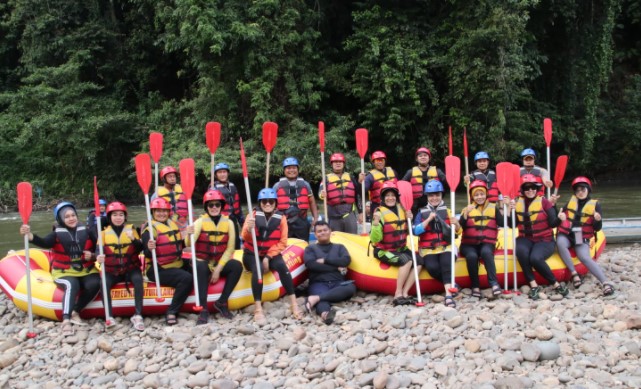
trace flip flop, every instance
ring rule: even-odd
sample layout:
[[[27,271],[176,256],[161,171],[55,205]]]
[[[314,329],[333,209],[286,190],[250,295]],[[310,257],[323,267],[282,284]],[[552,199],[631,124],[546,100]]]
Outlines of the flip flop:
[[[471,294],[471,297],[475,298],[482,299],[482,295],[480,290],[473,290]]]
[[[499,285],[493,285],[492,288],[492,293],[494,296],[498,296],[502,294],[502,291]]]
[[[139,331],[144,331],[145,327],[144,326],[144,322],[142,316],[138,315],[135,315],[131,317],[130,320],[133,326],[133,328]]]
[[[583,284],[583,280],[581,276],[577,273],[573,273],[575,274],[572,274],[572,284],[575,289],[577,289]]]
[[[612,284],[608,283],[604,283],[602,289],[604,297],[605,296],[609,296],[614,294],[614,288]]]

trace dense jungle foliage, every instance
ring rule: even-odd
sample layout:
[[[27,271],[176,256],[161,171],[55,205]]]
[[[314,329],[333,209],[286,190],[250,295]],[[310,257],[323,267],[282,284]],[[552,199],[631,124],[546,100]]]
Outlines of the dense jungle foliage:
[[[440,1],[418,0],[391,1],[227,0],[6,0],[0,4],[0,205],[15,204],[15,183],[24,180],[32,182],[46,200],[64,197],[89,202],[93,175],[99,176],[102,193],[109,198],[141,199],[134,175],[132,157],[147,148],[150,131],[161,131],[165,138],[162,165],[192,156],[197,162],[199,187],[208,185],[210,155],[205,143],[205,122],[222,122],[222,140],[215,159],[232,164],[232,180],[240,181],[238,137],[245,138],[251,177],[260,180],[264,176],[265,154],[261,139],[261,124],[267,120],[279,123],[279,139],[272,156],[272,176],[280,175],[280,161],[289,154],[301,159],[303,177],[316,182],[320,176],[317,122],[325,121],[328,153],[339,151],[348,154],[350,170],[361,167],[354,146],[354,130],[362,126],[370,130],[370,150],[383,149],[401,175],[413,162],[413,152],[419,144],[432,148],[436,165],[442,165],[448,147],[447,127],[453,126],[455,155],[462,156],[462,130],[466,126],[471,154],[480,149],[488,151],[495,161],[518,161],[518,153],[526,146],[535,148],[545,160],[542,119],[549,116],[555,122],[552,155],[570,154],[570,174],[611,175],[641,169],[641,0],[516,0]]]

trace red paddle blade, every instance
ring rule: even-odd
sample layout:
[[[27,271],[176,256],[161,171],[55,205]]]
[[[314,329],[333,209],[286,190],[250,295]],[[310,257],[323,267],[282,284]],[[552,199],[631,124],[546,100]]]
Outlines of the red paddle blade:
[[[247,167],[245,153],[242,138],[241,136],[240,141],[240,146],[241,162],[243,173],[243,177],[246,178],[248,177]]]
[[[512,170],[512,163],[508,162],[501,162],[496,165],[496,169],[497,183],[500,193],[505,196],[511,196],[512,192],[512,181],[513,177]]]
[[[453,154],[453,149],[452,132],[452,127],[450,126],[448,126],[449,136],[448,141],[449,151],[449,155],[452,156]]]
[[[559,188],[563,180],[568,162],[568,156],[566,155],[562,155],[557,158],[557,159],[554,177],[554,180],[555,188]]]
[[[516,164],[512,164],[512,195],[511,197],[515,198],[519,196],[520,194],[520,176],[521,178],[520,170],[520,166]]]
[[[210,151],[210,154],[214,154],[219,146],[220,142],[221,128],[221,124],[218,122],[208,122],[205,129],[206,131],[206,143]]]
[[[544,118],[543,124],[544,130],[544,136],[547,147],[550,147],[552,139],[552,120],[549,118]]]
[[[99,196],[97,184],[97,178],[98,177],[94,176],[94,202],[95,212],[96,216],[100,216],[101,214],[100,209]]]
[[[411,210],[413,203],[413,197],[412,186],[410,182],[401,180],[397,182],[397,186],[399,190],[400,194],[400,200],[402,205],[405,210]]]
[[[463,138],[464,156],[466,159],[468,156],[468,146],[466,132],[466,128],[464,128]]]
[[[459,183],[460,179],[460,160],[458,157],[450,155],[445,158],[446,177],[449,188],[450,186],[450,191],[453,192],[455,191]]]
[[[278,125],[274,122],[265,122],[262,129],[263,131],[263,144],[267,152],[271,153],[276,144],[277,140],[277,135]]]
[[[152,180],[151,173],[151,160],[149,154],[144,153],[136,156],[135,161],[136,174],[138,183],[142,190],[145,195],[149,193],[149,188]]]
[[[318,123],[319,134],[319,138],[320,152],[324,154],[325,148],[325,129],[324,122],[320,121]]]
[[[23,223],[24,224],[28,224],[32,210],[32,185],[28,182],[20,182],[17,186],[17,193],[18,207]]]
[[[361,159],[364,159],[367,152],[368,146],[368,130],[364,128],[358,128],[355,133],[356,139],[356,143],[357,151]]]
[[[187,199],[191,199],[195,185],[195,164],[193,159],[189,158],[180,161],[179,166],[181,185],[183,191],[187,198]]]
[[[158,132],[152,132],[149,139],[150,143],[150,152],[151,156],[155,163],[159,163],[159,161],[162,155],[163,147],[163,135]]]

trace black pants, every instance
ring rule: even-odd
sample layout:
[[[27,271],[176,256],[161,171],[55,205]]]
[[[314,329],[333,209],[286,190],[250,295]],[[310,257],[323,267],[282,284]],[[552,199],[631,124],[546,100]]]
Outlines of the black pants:
[[[72,311],[79,312],[87,306],[97,295],[100,292],[101,284],[100,274],[96,273],[92,273],[81,277],[69,276],[60,277],[54,281],[56,286],[64,290],[62,302],[63,320],[69,319]]]
[[[108,308],[109,316],[112,317],[112,300],[110,291],[114,285],[120,282],[125,282],[126,284],[127,290],[129,290],[129,283],[133,284],[134,289],[134,293],[135,315],[142,315],[143,299],[144,294],[142,273],[140,269],[133,269],[126,273],[118,275],[107,273],[105,274],[108,300]]]
[[[308,290],[309,295],[319,295],[320,301],[315,306],[316,313],[319,315],[330,310],[331,306],[331,303],[345,301],[351,298],[356,292],[356,288],[353,283],[343,284],[343,281],[335,281],[331,282],[320,282],[310,283]]]
[[[160,285],[172,287],[175,289],[171,304],[170,305],[166,312],[167,315],[177,315],[190,293],[193,287],[193,276],[188,267],[186,262],[182,268],[170,268],[166,269],[159,266],[158,271],[159,281]],[[152,266],[147,272],[147,276],[151,281],[156,282]]]
[[[433,278],[444,284],[451,284],[451,250],[437,254],[429,254],[422,257],[423,266]]]
[[[276,270],[279,275],[280,281],[287,295],[291,295],[295,293],[292,277],[280,253],[269,261],[269,270]],[[253,252],[245,251],[243,255],[243,264],[247,270],[252,273],[252,290],[254,301],[261,301],[262,297],[263,284],[258,282],[258,275],[256,271],[256,264],[255,257]],[[260,257],[259,259],[262,267],[262,260]]]
[[[470,276],[472,288],[479,288],[479,275],[478,277],[480,263],[480,259],[482,259],[487,273],[488,283],[492,286],[498,285],[495,262],[494,261],[494,249],[495,245],[487,243],[482,243],[478,245],[471,245],[463,244],[460,248],[461,255],[465,256],[469,276]]]
[[[241,248],[240,233],[240,224],[238,220],[234,215],[230,215],[229,217],[232,222],[234,226],[235,232],[235,243],[234,241],[235,249],[237,250]]]
[[[308,242],[309,240],[310,228],[311,226],[306,217],[295,216],[287,220],[288,224],[288,238],[295,238],[303,240]]]
[[[226,303],[233,290],[237,284],[241,276],[243,269],[241,263],[231,258],[224,266],[220,273],[221,277],[225,277],[225,283],[221,294],[218,300],[222,303]],[[198,283],[199,301],[200,306],[207,307],[207,301],[209,282],[211,275],[212,274],[208,265],[208,261],[201,260],[197,260],[196,263]]]
[[[554,275],[546,261],[554,252],[555,248],[555,242],[533,242],[526,238],[520,237],[516,239],[516,255],[525,277],[528,282],[535,281],[535,276],[532,269],[534,269],[551,285],[555,284],[557,281]]]

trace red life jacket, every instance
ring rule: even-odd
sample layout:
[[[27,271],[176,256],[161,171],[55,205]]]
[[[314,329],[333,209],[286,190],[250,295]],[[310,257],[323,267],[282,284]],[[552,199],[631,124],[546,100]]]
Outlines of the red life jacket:
[[[593,199],[588,200],[581,209],[579,212],[578,207],[578,199],[573,194],[564,212],[567,216],[566,220],[562,221],[558,229],[558,233],[562,233],[566,235],[570,235],[573,224],[581,227],[583,239],[590,239],[595,235],[594,226],[594,215],[598,201]]]
[[[306,217],[307,211],[310,207],[309,200],[309,191],[306,184],[306,181],[301,178],[297,178],[295,186],[290,185],[287,178],[281,178],[278,184],[276,192],[277,194],[277,209],[289,217],[294,216]]]
[[[67,228],[61,227],[55,227],[56,238],[56,242],[51,250],[51,265],[53,269],[67,270],[73,266],[77,270],[86,269],[88,272],[94,265],[94,260],[85,260],[83,251],[94,251],[95,243],[90,239],[88,231],[85,226],[78,225],[73,236]]]
[[[448,246],[451,242],[444,235],[441,224],[436,218],[433,221],[429,223],[428,227],[419,237],[419,248],[423,248],[430,249],[442,246]],[[436,209],[437,218],[441,218],[445,221],[446,225],[451,226],[451,224],[448,209],[442,202]],[[422,220],[426,220],[430,215],[433,212],[429,206],[420,209]]]
[[[373,245],[380,249],[388,251],[396,251],[406,246],[407,242],[408,229],[405,212],[402,208],[397,206],[398,215],[388,208],[384,206],[380,206],[378,209],[381,213],[383,225],[383,239]]]
[[[412,186],[413,198],[415,199],[419,198],[424,195],[425,182],[423,182],[423,171],[416,166],[412,168],[412,174],[410,180]],[[439,180],[438,174],[437,170],[435,166],[429,166],[427,172],[427,180]]]
[[[216,225],[209,215],[201,216],[202,221],[200,233],[195,243],[196,256],[201,259],[214,261],[217,264],[228,246],[229,236],[229,224],[230,220],[226,215],[221,215],[219,222]]]
[[[119,237],[110,225],[102,232],[104,248],[105,260],[104,264],[106,272],[111,274],[120,275],[128,272],[134,269],[140,269],[140,261],[138,257],[138,253],[132,241],[127,236],[126,231],[135,231],[132,224],[124,225],[124,227]]]
[[[159,265],[162,266],[170,264],[178,260],[182,260],[182,238],[178,226],[172,221],[168,219],[167,224],[152,221],[153,225],[156,244],[156,258]],[[145,225],[143,232],[149,228]]]
[[[482,212],[478,206],[468,213],[461,243],[471,245],[478,245],[483,243],[496,244],[498,231],[496,219],[496,205],[488,200]]]
[[[274,212],[268,221],[263,211],[254,211],[256,237],[258,249],[258,253],[260,257],[264,257],[270,248],[279,242],[281,238],[281,232],[280,225],[283,215],[279,212]],[[242,242],[244,249],[253,252],[253,242],[251,240]]]
[[[218,190],[222,193],[225,198],[225,205],[221,213],[226,216],[233,215],[235,216],[237,220],[242,220],[242,215],[241,210],[240,199],[238,191],[236,186],[232,182],[228,182],[225,184],[215,181],[214,189]]]
[[[487,174],[477,170],[471,173],[472,177],[471,182],[475,180],[479,180],[483,181],[487,184],[488,188],[487,195],[487,200],[495,204],[498,200],[499,192],[497,180],[496,175],[494,170],[488,170]]]
[[[393,170],[389,167],[385,167],[385,171],[384,173],[379,170],[375,169],[372,170],[368,173],[373,177],[374,181],[369,190],[369,197],[372,203],[381,204],[380,193],[384,182],[389,181],[398,182]]]
[[[520,196],[516,204],[516,216],[519,222],[518,224],[519,236],[528,238],[535,242],[548,241],[553,240],[553,229],[549,226],[547,214],[543,209],[543,197],[537,196],[530,204],[527,210],[525,208],[525,200]]]
[[[356,188],[349,174],[344,172],[340,177],[334,173],[329,173],[326,178],[327,188],[326,192],[327,196],[327,205],[337,205],[342,203],[349,204],[353,204],[356,199]]]
[[[184,193],[180,184],[176,184],[172,191],[163,186],[158,188],[158,196],[162,197],[166,200],[171,204],[172,208],[171,216],[175,218],[174,214],[178,215],[177,219],[185,221],[188,216],[188,206],[187,199]]]

